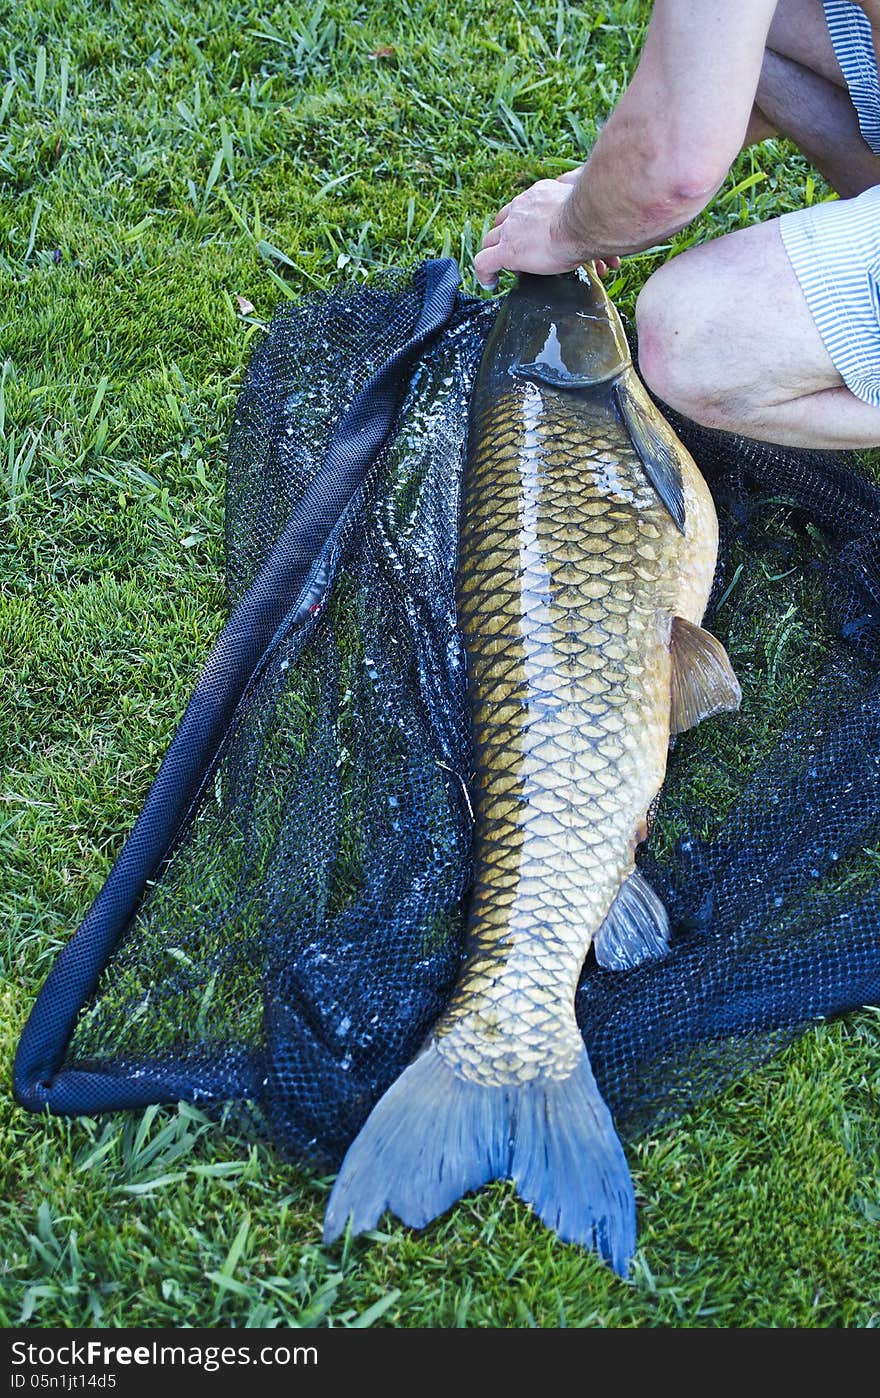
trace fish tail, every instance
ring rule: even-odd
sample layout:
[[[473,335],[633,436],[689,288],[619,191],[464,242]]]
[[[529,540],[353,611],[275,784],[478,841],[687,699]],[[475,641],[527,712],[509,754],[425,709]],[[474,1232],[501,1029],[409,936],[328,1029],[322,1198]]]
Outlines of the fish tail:
[[[350,1218],[354,1235],[374,1227],[387,1209],[409,1226],[422,1228],[469,1192],[497,1178],[512,1179],[519,1195],[560,1238],[598,1252],[620,1275],[625,1275],[635,1247],[635,1199],[628,1166],[608,1109],[600,1095],[585,1049],[575,1071],[566,1079],[539,1078],[517,1086],[485,1086],[460,1077],[442,1057],[435,1041],[412,1063],[381,1098],[347,1154],[331,1194],[324,1222],[324,1241],[329,1244],[341,1234]]]

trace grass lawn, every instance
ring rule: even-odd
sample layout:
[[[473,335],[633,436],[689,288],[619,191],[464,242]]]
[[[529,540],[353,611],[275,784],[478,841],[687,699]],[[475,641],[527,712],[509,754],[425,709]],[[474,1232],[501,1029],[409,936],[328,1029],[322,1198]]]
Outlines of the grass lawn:
[[[387,1219],[382,1233],[325,1251],[319,1231],[329,1183],[185,1106],[99,1120],[39,1120],[15,1106],[7,1083],[16,1040],[44,976],[101,885],[136,815],[224,615],[223,496],[225,446],[233,402],[252,339],[281,298],[445,253],[459,257],[471,290],[470,256],[498,205],[540,175],[552,175],[579,162],[634,68],[647,4],[579,7],[554,0],[390,4],[143,0],[32,0],[0,14],[0,1056],[0,1322],[6,1326],[694,1326],[859,1327],[880,1325],[880,1197],[876,1105],[880,1066],[880,1018],[873,1010],[822,1028],[676,1125],[628,1148],[639,1200],[639,1253],[629,1282],[543,1230],[506,1184],[483,1190],[418,1237]],[[825,186],[785,144],[772,142],[741,158],[719,196],[674,248],[827,196]],[[613,289],[624,312],[665,249],[627,261]]]

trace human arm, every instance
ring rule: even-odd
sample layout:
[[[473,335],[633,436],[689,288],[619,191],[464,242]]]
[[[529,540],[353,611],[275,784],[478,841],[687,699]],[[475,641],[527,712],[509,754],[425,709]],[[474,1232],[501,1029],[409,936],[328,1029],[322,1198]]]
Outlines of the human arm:
[[[542,273],[562,272],[590,260],[639,251],[662,241],[690,221],[712,199],[741,147],[752,110],[776,0],[743,0],[736,6],[725,0],[655,0],[643,50],[633,78],[600,134],[588,160],[573,179],[540,180],[501,209],[473,264],[482,284],[493,285],[501,268]]]

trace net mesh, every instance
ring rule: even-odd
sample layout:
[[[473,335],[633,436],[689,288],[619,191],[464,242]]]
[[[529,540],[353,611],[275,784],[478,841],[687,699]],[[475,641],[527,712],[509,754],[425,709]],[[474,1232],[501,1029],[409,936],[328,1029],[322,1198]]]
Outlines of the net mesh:
[[[464,655],[454,605],[457,518],[471,387],[496,306],[460,295],[455,264],[431,264],[281,308],[251,358],[230,434],[226,548],[231,619],[205,669],[145,808],[105,888],[43,988],[19,1047],[15,1089],[25,1106],[83,1113],[152,1101],[247,1102],[281,1147],[323,1164],[336,1165],[375,1102],[411,1059],[444,1006],[460,966],[472,820],[466,790],[470,761]],[[719,1089],[821,1018],[880,1001],[880,829],[880,492],[856,463],[837,454],[794,452],[700,429],[669,414],[712,487],[722,534],[709,625],[726,645],[745,692],[741,713],[714,719],[676,740],[659,809],[638,862],[667,903],[675,936],[668,961],[629,972],[603,972],[588,958],[577,994],[577,1013],[601,1089],[624,1135],[635,1136]]]

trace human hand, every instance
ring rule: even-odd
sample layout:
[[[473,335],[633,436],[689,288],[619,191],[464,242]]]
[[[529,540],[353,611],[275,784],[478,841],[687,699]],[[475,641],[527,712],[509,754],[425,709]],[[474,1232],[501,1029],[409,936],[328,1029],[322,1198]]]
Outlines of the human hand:
[[[493,226],[484,237],[481,250],[474,259],[474,270],[481,285],[490,289],[497,284],[498,273],[502,269],[552,275],[571,270],[595,257],[595,251],[573,240],[563,232],[562,217],[572,195],[572,187],[580,173],[579,169],[565,173],[556,180],[540,180],[505,205],[497,214]],[[610,268],[620,267],[619,257],[595,259],[597,271],[604,276]]]
[[[606,277],[611,270],[619,270],[621,263],[620,256],[612,255],[603,259],[598,257],[594,258],[594,264],[598,275],[602,278]],[[581,165],[556,177],[557,182],[571,185],[576,183],[582,171],[585,167]]]

